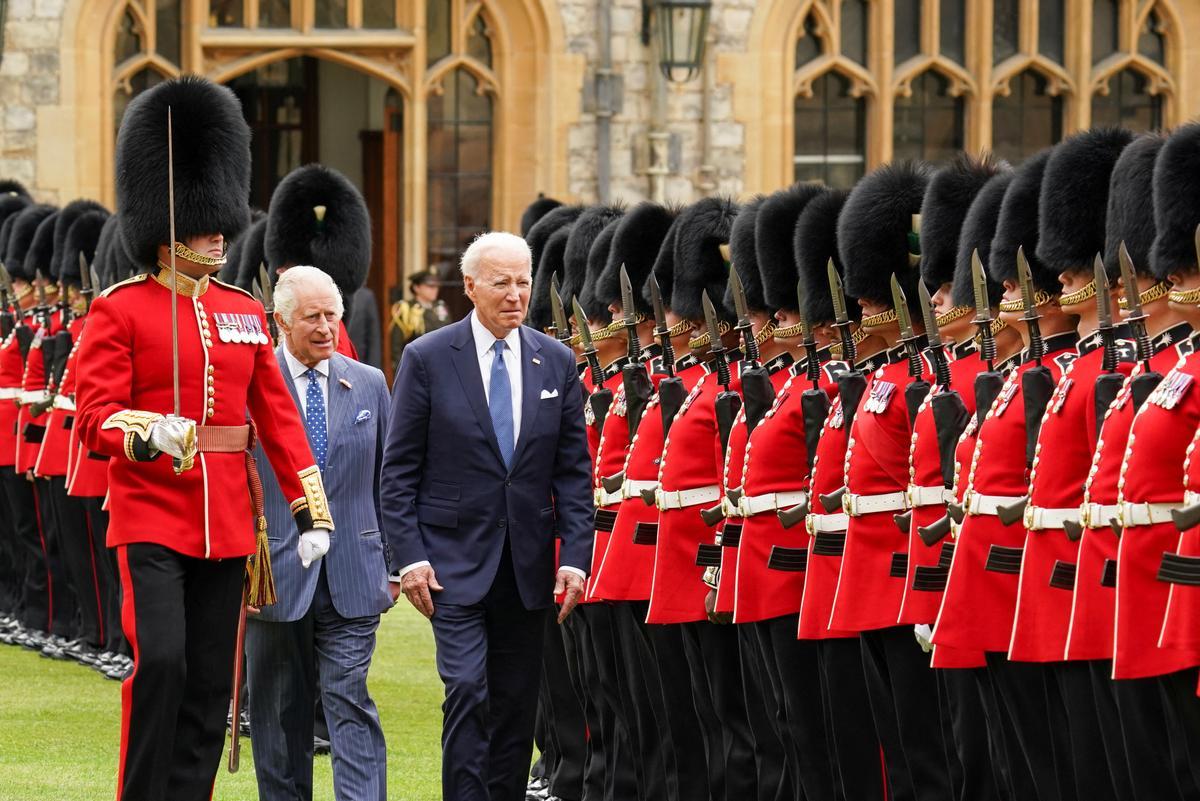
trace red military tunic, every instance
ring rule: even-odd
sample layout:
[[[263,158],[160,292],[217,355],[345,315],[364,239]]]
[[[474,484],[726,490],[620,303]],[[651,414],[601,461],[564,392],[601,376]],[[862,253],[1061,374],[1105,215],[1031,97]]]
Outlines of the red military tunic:
[[[14,467],[16,461],[17,447],[16,429],[18,412],[17,400],[21,392],[25,368],[25,357],[22,353],[21,341],[24,336],[31,342],[38,329],[36,324],[20,323],[0,345],[0,466]]]
[[[80,428],[73,422],[70,430],[69,445],[70,450],[69,469],[67,476],[67,484],[68,494],[75,497],[104,498],[108,493],[108,464],[110,460],[107,455],[91,450],[82,444],[79,434]],[[60,393],[72,405],[77,407],[76,398],[77,377],[83,365],[79,361],[79,354],[82,350],[82,342],[87,334],[86,325],[75,342],[75,346],[68,360]]]
[[[1162,675],[1200,664],[1200,648],[1160,648],[1159,640],[1171,585],[1157,579],[1163,554],[1177,549],[1181,536],[1167,513],[1163,521],[1137,522],[1134,515],[1144,511],[1156,514],[1184,503],[1184,463],[1192,437],[1200,423],[1200,392],[1195,385],[1200,371],[1200,354],[1193,353],[1178,362],[1134,416],[1118,483],[1123,529],[1118,548],[1113,678],[1122,679]]]
[[[1079,548],[1079,543],[1070,540],[1062,527],[1036,527],[1043,510],[1077,509],[1084,501],[1082,488],[1091,467],[1096,429],[1095,384],[1102,371],[1103,341],[1098,332],[1081,339],[1078,348],[1079,356],[1063,373],[1043,417],[1030,479],[1030,500],[1025,519],[1027,528],[1009,656],[1014,661],[1051,662],[1063,660],[1066,649]],[[1119,343],[1118,370],[1126,376],[1132,368],[1132,351],[1127,342]]]
[[[929,624],[936,620],[954,548],[953,540],[948,537],[930,547],[920,538],[918,530],[942,519],[946,513],[946,502],[933,502],[939,488],[944,499],[954,492],[944,487],[938,440],[932,405],[933,394],[944,390],[937,386],[922,404],[915,419],[909,450],[909,496],[913,504],[908,540],[907,574],[897,624]],[[945,349],[949,363],[951,388],[959,395],[969,415],[975,415],[974,378],[985,367],[972,342],[968,341],[965,345]]]
[[[47,387],[54,395],[54,404],[48,414],[45,433],[34,467],[35,475],[40,477],[67,476],[71,457],[71,434],[75,412],[72,398],[74,382],[70,369],[75,362],[80,335],[86,318],[78,317],[72,320],[67,329],[71,337],[71,348],[67,358],[60,385]]]
[[[1167,605],[1159,641],[1159,645],[1166,648],[1195,651],[1200,649],[1200,584],[1172,582],[1170,586]],[[1184,560],[1189,569],[1189,581],[1200,579],[1200,526],[1195,526],[1181,533],[1178,547],[1172,556]],[[1200,428],[1188,447],[1184,465],[1186,501],[1187,505],[1200,502],[1200,454],[1195,453],[1200,441]]]
[[[1028,491],[1025,412],[1020,377],[1035,364],[1028,360],[1010,372],[1001,391],[980,426],[967,477],[966,514],[957,538],[946,589],[933,634],[934,644],[962,649],[1007,652],[1011,637],[1021,556],[1027,531],[1019,520],[1005,527],[993,510],[980,510],[981,498],[1003,498],[1015,504]],[[1075,356],[1076,334],[1068,333],[1047,337],[1045,363],[1055,383]]]
[[[865,631],[896,626],[906,583],[907,534],[898,530],[893,517],[907,508],[906,492],[909,481],[908,449],[911,432],[904,390],[911,380],[903,348],[889,350],[889,363],[872,373],[855,416],[845,456],[846,507],[849,516],[845,550],[829,625],[835,629]],[[854,505],[856,497],[875,499],[881,496],[899,496],[901,503],[887,510],[861,512]]]
[[[721,388],[716,372],[703,376],[693,387],[673,420],[669,434],[665,439],[659,471],[659,526],[647,623],[680,623],[707,620],[704,600],[709,588],[703,583],[704,568],[695,564],[699,546],[713,541],[714,531],[702,520],[701,511],[719,503],[724,462],[718,430],[715,402]],[[738,387],[735,364],[729,367],[734,376],[730,389],[736,391]]]
[[[48,327],[44,326],[38,329],[25,362],[16,422],[17,439],[14,469],[22,473],[33,470],[40,450],[49,416],[48,411],[34,416],[31,412],[31,405],[48,397],[48,366],[43,344],[63,329],[61,314],[50,314]]]
[[[181,415],[196,421],[199,439],[205,426],[243,427],[249,410],[264,449],[301,529],[317,526],[331,528],[320,479],[301,422],[265,333],[268,329],[261,305],[246,292],[205,277],[198,281],[179,275],[179,293],[173,296],[165,269],[158,277],[139,275],[113,286],[94,302],[79,359],[84,365],[77,378],[77,427],[84,445],[111,457],[109,547],[139,542],[153,542],[190,557],[215,559],[246,556],[256,547],[244,452],[199,452],[192,469],[175,476],[171,458],[149,453],[149,427],[173,408],[171,301],[177,306]],[[255,342],[236,341],[260,335]],[[240,326],[231,331],[229,320]]]
[[[722,506],[727,516],[719,523],[720,532],[716,538],[720,551],[720,565],[714,610],[721,614],[733,614],[735,590],[738,572],[738,556],[744,521],[731,506],[731,502],[725,500],[731,491],[735,493],[742,487],[748,436],[744,405],[730,431],[722,475]],[[777,394],[781,386],[771,380]]]
[[[1138,364],[1107,412],[1084,490],[1084,531],[1080,542],[1065,658],[1069,660],[1099,660],[1112,659],[1115,609],[1116,563],[1119,541],[1108,520],[1116,515],[1119,475],[1135,410],[1131,401],[1131,380],[1143,371]],[[1151,369],[1161,374],[1167,373],[1182,356],[1191,353],[1190,326],[1182,323],[1154,338],[1155,353],[1150,361]]]
[[[806,522],[806,531],[810,535],[798,630],[798,639],[818,639],[856,637],[859,632],[852,630],[834,630],[830,628],[830,619],[845,547],[847,517],[840,509],[829,514],[821,505],[819,497],[836,492],[845,485],[844,465],[848,436],[844,413],[839,396],[834,398],[823,425],[810,478],[810,513]],[[887,354],[879,353],[858,364],[859,370],[872,371],[883,362]]]
[[[603,562],[596,571],[593,593],[597,597],[613,601],[644,601],[650,599],[655,557],[655,537],[646,537],[646,532],[657,528],[660,513],[655,506],[646,504],[639,492],[657,487],[659,467],[663,450],[663,425],[657,392],[647,405],[626,456],[624,467],[625,479],[615,524]],[[689,355],[678,361],[674,369],[688,392],[706,372],[706,368]],[[640,525],[645,539],[635,542]]]
[[[629,358],[622,358],[605,368],[606,379],[604,386],[613,392],[613,401],[609,408],[601,429],[598,445],[593,460],[593,489],[596,512],[592,564],[601,565],[611,537],[612,526],[620,501],[619,494],[610,495],[604,491],[601,482],[604,477],[618,473],[624,463],[629,441],[629,432],[623,381],[621,370]],[[595,571],[586,583],[584,603],[599,600],[594,594]]]

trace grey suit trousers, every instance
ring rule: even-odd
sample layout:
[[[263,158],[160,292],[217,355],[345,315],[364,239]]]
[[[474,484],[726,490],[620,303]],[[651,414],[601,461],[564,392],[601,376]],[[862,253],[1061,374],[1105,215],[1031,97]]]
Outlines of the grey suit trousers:
[[[318,688],[330,734],[335,797],[339,801],[386,801],[386,745],[375,704],[367,692],[367,674],[374,650],[379,616],[344,619],[334,609],[322,561],[321,573],[310,610],[295,622],[266,622],[248,619],[246,637],[247,672],[254,761],[261,801],[311,801],[314,705]]]

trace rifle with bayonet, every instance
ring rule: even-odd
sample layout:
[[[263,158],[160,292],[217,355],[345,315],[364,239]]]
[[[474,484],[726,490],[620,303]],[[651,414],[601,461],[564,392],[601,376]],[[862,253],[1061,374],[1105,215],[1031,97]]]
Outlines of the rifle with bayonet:
[[[673,346],[671,342],[670,330],[666,322],[666,315],[659,285],[653,273],[649,276],[649,284],[656,325],[654,336],[659,340],[662,350],[662,359],[666,376],[660,380],[658,386],[659,404],[663,422],[664,438],[669,431],[672,421],[685,400],[687,394],[681,378],[676,375],[674,367],[675,359]]]
[[[621,287],[623,322],[628,336],[628,362],[622,369],[622,378],[625,397],[629,442],[635,435],[641,418],[652,397],[654,389],[647,367],[641,360],[641,346],[638,336],[637,327],[639,322],[634,301],[632,282],[623,263],[619,273]]]
[[[820,387],[820,363],[814,334],[805,316],[806,292],[802,279],[797,284],[798,315],[802,342],[805,352],[805,378],[812,385],[803,391],[801,398],[801,406],[804,429],[808,472],[811,474],[822,428],[830,406],[829,397]],[[790,508],[778,510],[776,515],[786,530],[804,521],[810,511],[809,503],[805,501]]]
[[[729,266],[729,283],[738,319],[734,329],[741,335],[744,362],[741,374],[741,385],[748,435],[754,429],[774,403],[775,389],[768,372],[761,364],[759,348],[753,331],[743,284],[734,265]]]
[[[80,294],[84,302],[85,314],[89,311],[97,290],[95,278],[93,270],[83,253],[79,253],[80,282],[81,284]]]
[[[572,303],[575,320],[581,339],[583,351],[592,379],[593,388],[588,400],[594,414],[597,428],[602,429],[609,408],[613,399],[612,390],[604,386],[604,377],[595,346],[592,340],[586,317],[577,299],[573,298]]]
[[[1094,279],[1096,287],[1096,299],[1098,315],[1098,332],[1103,341],[1102,372],[1096,379],[1094,394],[1095,426],[1093,433],[1093,442],[1098,441],[1100,431],[1106,412],[1119,393],[1126,377],[1118,370],[1119,356],[1116,340],[1116,332],[1113,322],[1109,282],[1101,256],[1097,255],[1094,262]]]
[[[48,302],[46,288],[46,281],[43,274],[40,269],[35,269],[35,291],[37,302],[35,309],[35,314],[40,316],[41,325],[45,330],[49,330],[52,324],[52,308]]]
[[[1135,411],[1139,408],[1163,379],[1162,374],[1152,370],[1150,362],[1153,352],[1146,325],[1147,315],[1143,310],[1133,262],[1123,241],[1118,250],[1123,286],[1123,291],[1128,311],[1125,321],[1130,327],[1135,345],[1137,362],[1142,366],[1142,371],[1131,380],[1130,391]],[[1197,228],[1197,249],[1200,253],[1200,228]]]
[[[993,328],[994,321],[991,315],[991,307],[982,263],[977,249],[972,252],[971,264],[973,291],[976,316],[973,322],[977,327],[980,341],[980,356],[986,367],[985,371],[977,375],[974,386],[976,402],[976,427],[981,426],[986,415],[992,404],[1003,388],[1004,376],[995,369],[997,350]]]
[[[856,367],[857,354],[841,278],[836,269],[832,257],[827,261],[827,273],[835,317],[834,326],[838,329],[842,346],[842,358],[851,368],[838,376],[837,381],[844,422],[846,431],[850,431],[857,407],[866,388],[866,378],[862,371]]]
[[[717,395],[715,403],[721,453],[727,452],[729,438],[734,422],[741,408],[741,397],[731,389],[732,375],[727,351],[722,342],[715,309],[706,291],[701,295],[705,321],[711,341],[710,349],[718,382],[722,389]]]
[[[553,336],[560,342],[569,347],[572,336],[570,326],[566,316],[565,310],[560,291],[558,278],[556,272],[551,275],[551,289],[550,300],[553,323],[551,327]]]
[[[900,334],[900,342],[905,350],[911,380],[905,390],[905,398],[910,428],[914,425],[920,407],[930,390],[930,383],[923,379],[924,365],[921,356],[920,338],[913,329],[905,295],[894,273],[890,279],[890,284],[893,306],[896,312]]]
[[[11,278],[4,266],[0,263],[0,340],[6,339],[12,331],[16,324],[16,317],[14,313],[11,288]]]
[[[928,343],[927,352],[934,364],[936,384],[942,389],[933,395],[930,402],[938,444],[939,460],[944,486],[949,489],[954,485],[955,458],[958,440],[968,424],[970,415],[959,392],[953,388],[949,365],[941,343],[940,331],[930,296],[924,283],[920,282],[918,286]]]
[[[278,327],[274,315],[275,309],[273,295],[273,288],[269,274],[264,264],[260,263],[258,278],[260,301],[262,302],[269,330],[272,347],[278,342]]]

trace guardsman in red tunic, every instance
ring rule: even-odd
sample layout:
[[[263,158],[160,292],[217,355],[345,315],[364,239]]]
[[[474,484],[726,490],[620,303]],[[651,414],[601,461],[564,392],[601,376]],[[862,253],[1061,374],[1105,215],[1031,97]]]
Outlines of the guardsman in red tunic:
[[[1200,706],[1194,697],[1200,648],[1193,638],[1162,637],[1170,595],[1191,578],[1186,561],[1179,561],[1180,534],[1171,511],[1187,504],[1185,462],[1192,437],[1200,421],[1200,397],[1194,386],[1200,374],[1200,356],[1193,352],[1177,362],[1135,413],[1118,482],[1118,520],[1123,530],[1118,545],[1113,676],[1116,680],[1122,724],[1135,730],[1155,726],[1156,709],[1135,709],[1121,702],[1125,680],[1153,679],[1163,699],[1173,757],[1183,747],[1193,770],[1200,760],[1195,748],[1200,739]],[[1155,164],[1153,193],[1156,235],[1149,262],[1155,276],[1172,282],[1171,306],[1196,326],[1197,255],[1195,233],[1200,220],[1200,199],[1187,171],[1200,153],[1200,125],[1187,125],[1176,130],[1161,148]],[[1175,771],[1181,790],[1195,777]]]
[[[1028,256],[1045,353],[1038,358],[1027,353],[1021,365],[1011,371],[978,427],[974,451],[961,467],[965,475],[964,518],[959,529],[948,581],[933,635],[935,646],[987,651],[989,669],[1006,711],[1016,728],[1024,756],[1038,793],[1057,798],[1060,778],[1053,758],[1052,737],[1066,735],[1046,720],[1046,682],[1041,668],[1007,662],[1025,529],[1018,516],[1007,526],[997,515],[1022,500],[1027,489],[1027,419],[1039,420],[1055,382],[1075,355],[1074,319],[1062,314],[1055,299],[1060,286],[1055,273],[1044,268],[1034,255],[1038,234],[1038,199],[1050,150],[1025,161],[1005,192],[988,265],[989,276],[1006,287],[1000,317],[1029,343],[1029,327],[1020,322],[1022,305],[1018,277],[1019,249]],[[1032,370],[1050,388],[1026,401],[1023,376]],[[1018,758],[1016,744],[1010,743],[1010,761]]]
[[[1024,510],[1025,540],[1009,654],[1009,660],[1045,664],[1047,681],[1055,684],[1072,750],[1059,772],[1072,776],[1079,797],[1106,799],[1128,798],[1131,792],[1126,770],[1113,775],[1107,756],[1124,757],[1115,740],[1107,750],[1086,664],[1064,661],[1079,540],[1078,510],[1083,500],[1082,490],[1103,416],[1132,367],[1132,348],[1112,321],[1117,315],[1115,284],[1119,273],[1116,236],[1106,265],[1097,262],[1105,248],[1110,185],[1123,179],[1113,171],[1132,137],[1127,131],[1097,129],[1072,138],[1058,146],[1047,167],[1039,208],[1040,228],[1038,255],[1046,269],[1057,272],[1063,289],[1058,304],[1064,313],[1078,317],[1078,356],[1061,374],[1041,419],[1029,477],[1029,497]],[[1106,312],[1100,319],[1100,303]]]
[[[131,101],[118,135],[116,159],[120,231],[131,257],[149,270],[110,288],[92,305],[77,378],[77,427],[84,445],[111,457],[109,543],[117,548],[123,591],[123,622],[134,653],[134,671],[122,686],[122,722],[118,772],[118,799],[210,799],[223,742],[239,610],[246,580],[247,557],[266,544],[261,528],[257,537],[246,456],[250,441],[249,413],[310,553],[322,555],[333,527],[318,470],[307,445],[304,429],[278,369],[261,305],[246,293],[210,280],[223,261],[224,236],[239,233],[249,219],[250,133],[232,91],[192,76],[161,83]],[[174,238],[168,216],[168,108],[174,120]],[[266,566],[259,557],[257,581],[264,582]],[[177,340],[171,320],[177,315]]]
[[[897,623],[914,626],[926,642],[941,601],[954,544],[948,535],[947,501],[953,501],[956,445],[976,409],[974,384],[977,374],[987,369],[975,345],[972,256],[978,246],[988,252],[1004,191],[1011,177],[1011,170],[988,159],[979,160],[963,155],[933,174],[921,210],[921,272],[923,284],[933,292],[931,313],[939,338],[930,335],[928,356],[944,365],[944,384],[936,370],[931,391],[917,408],[909,449],[908,565]],[[938,653],[941,670],[936,671],[944,724],[954,736],[947,744],[954,799],[995,799],[1005,779],[999,735],[989,732],[988,721],[996,718],[983,652],[941,648]],[[921,533],[929,529],[937,532],[927,544]]]

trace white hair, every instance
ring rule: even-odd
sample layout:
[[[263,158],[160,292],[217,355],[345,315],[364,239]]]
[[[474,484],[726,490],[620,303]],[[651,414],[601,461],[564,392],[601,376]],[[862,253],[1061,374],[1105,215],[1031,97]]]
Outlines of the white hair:
[[[297,287],[305,285],[314,286],[329,290],[335,300],[337,318],[341,319],[344,313],[344,303],[341,293],[333,279],[326,273],[312,266],[298,265],[285,270],[278,280],[274,294],[275,310],[290,327],[293,323],[293,316],[297,307],[296,292]]]
[[[523,260],[532,270],[532,255],[528,244],[522,237],[503,231],[484,232],[477,236],[468,247],[462,256],[460,265],[462,274],[473,278],[477,277],[480,264],[485,260],[498,257],[504,259]]]

